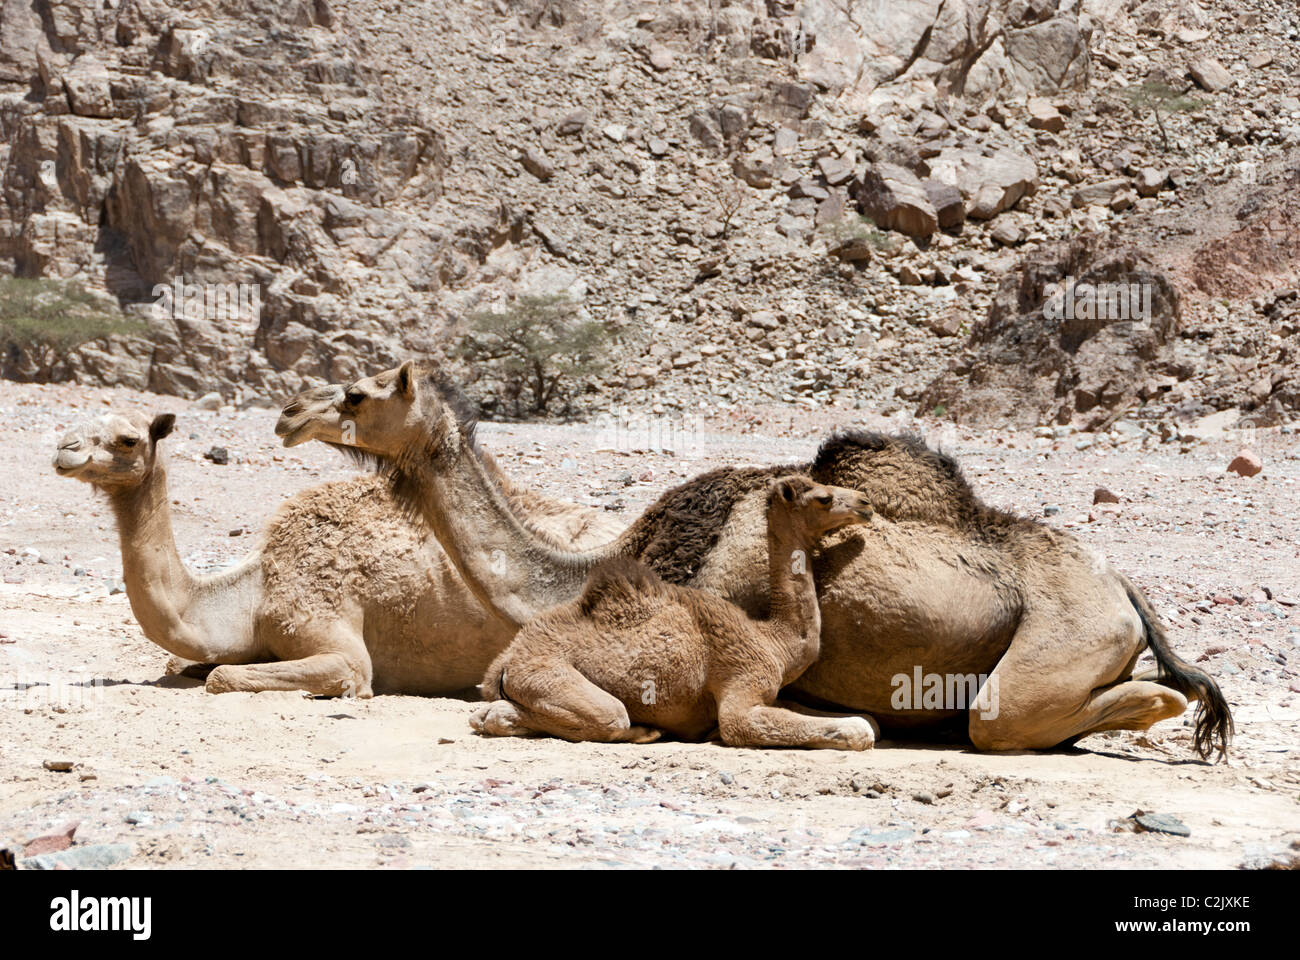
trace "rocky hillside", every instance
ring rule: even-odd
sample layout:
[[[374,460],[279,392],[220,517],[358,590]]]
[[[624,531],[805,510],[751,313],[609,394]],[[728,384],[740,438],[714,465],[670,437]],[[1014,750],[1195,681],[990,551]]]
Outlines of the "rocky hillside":
[[[344,379],[412,354],[444,356],[473,311],[525,294],[567,294],[618,340],[614,363],[582,384],[586,405],[672,411],[769,401],[898,409],[971,421],[1010,419],[1176,438],[1219,410],[1281,423],[1299,408],[1296,185],[1300,177],[1300,14],[1288,0],[801,0],[612,0],[475,0],[459,4],[244,0],[41,0],[0,3],[0,272],[77,280],[148,321],[148,336],[112,336],[47,362],[11,344],[4,375],[39,380],[74,378],[192,396],[215,391],[231,402],[271,402],[317,378]],[[1154,290],[1155,315],[1138,324],[1056,322],[1050,291],[1074,279]],[[154,308],[160,290],[183,292],[244,283],[257,297],[233,310]]]

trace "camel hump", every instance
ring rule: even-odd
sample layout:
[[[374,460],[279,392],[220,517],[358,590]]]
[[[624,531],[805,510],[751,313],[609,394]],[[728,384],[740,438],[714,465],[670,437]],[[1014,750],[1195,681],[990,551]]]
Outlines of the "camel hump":
[[[585,585],[579,601],[583,615],[591,615],[599,609],[622,605],[634,600],[640,601],[666,592],[667,586],[653,570],[638,560],[628,557],[617,557],[602,562],[592,570]]]

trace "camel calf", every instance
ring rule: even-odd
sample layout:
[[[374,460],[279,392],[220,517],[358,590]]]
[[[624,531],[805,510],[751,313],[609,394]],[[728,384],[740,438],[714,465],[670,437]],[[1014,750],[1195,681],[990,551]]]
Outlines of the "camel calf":
[[[595,568],[580,597],[530,620],[488,670],[483,686],[488,703],[472,716],[471,725],[484,735],[527,736],[542,733],[573,740],[650,742],[664,731],[698,740],[717,727],[724,742],[732,746],[813,747],[860,750],[873,746],[876,732],[865,717],[811,717],[773,706],[778,692],[811,665],[819,653],[821,620],[809,555],[820,534],[841,527],[869,522],[873,513],[865,496],[853,490],[817,484],[804,475],[792,475],[773,481],[768,489],[767,520],[771,601],[769,617],[756,620],[725,599],[700,590],[665,583],[640,562],[622,557]]]

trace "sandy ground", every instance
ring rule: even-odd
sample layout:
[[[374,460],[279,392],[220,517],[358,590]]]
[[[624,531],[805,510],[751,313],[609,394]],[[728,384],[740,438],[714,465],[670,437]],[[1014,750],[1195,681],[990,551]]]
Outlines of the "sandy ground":
[[[714,744],[576,745],[553,740],[480,740],[467,727],[468,701],[387,696],[367,701],[316,700],[290,693],[207,695],[198,681],[164,677],[165,652],[144,640],[116,583],[121,570],[111,515],[86,485],[56,477],[48,465],[57,437],[71,424],[114,405],[181,414],[170,448],[176,534],[183,557],[197,570],[238,559],[280,500],[353,469],[326,447],[278,448],[272,410],[200,412],[174,399],[71,386],[0,384],[0,747],[0,836],[18,842],[77,821],[76,849],[120,842],[123,867],[542,866],[950,866],[1171,867],[1261,865],[1285,855],[1300,826],[1300,674],[1290,660],[1300,655],[1300,437],[1275,433],[1254,438],[1266,469],[1254,479],[1224,474],[1238,437],[1189,447],[983,434],[919,423],[960,458],[978,492],[990,502],[1036,516],[1069,528],[1135,578],[1166,617],[1178,652],[1216,675],[1234,711],[1238,732],[1230,761],[1211,766],[1193,758],[1189,721],[1165,721],[1146,734],[1098,734],[1073,749],[1044,754],[981,755],[961,746],[886,741],[866,753],[737,750]],[[892,425],[866,411],[721,411],[666,439],[673,452],[642,451],[648,434],[605,426],[486,425],[482,436],[509,472],[557,495],[620,508],[628,521],[663,488],[712,465],[805,458],[831,424]],[[1137,809],[1169,814],[1190,828],[1189,838],[1114,829]],[[1087,519],[1098,484],[1121,495],[1121,511]],[[232,462],[219,467],[200,456],[214,444],[229,448]],[[70,761],[68,773],[45,769],[46,761]]]

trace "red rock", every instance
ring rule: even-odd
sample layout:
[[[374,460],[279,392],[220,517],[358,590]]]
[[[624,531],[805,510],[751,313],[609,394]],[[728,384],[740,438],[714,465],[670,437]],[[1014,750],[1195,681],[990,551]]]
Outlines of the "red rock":
[[[1247,450],[1242,450],[1231,462],[1227,468],[1229,472],[1233,472],[1244,477],[1255,476],[1262,471],[1262,460],[1254,452]]]
[[[1236,601],[1232,597],[1223,595],[1216,595],[1212,598],[1215,605],[1223,605],[1227,606],[1236,605]]]
[[[79,822],[73,822],[66,825],[58,831],[36,837],[24,843],[23,857],[30,857],[42,854],[57,852],[67,849],[71,845],[73,836],[79,826]]]
[[[1109,503],[1116,504],[1120,503],[1120,498],[1110,490],[1101,486],[1095,488],[1093,496],[1093,504]]]

